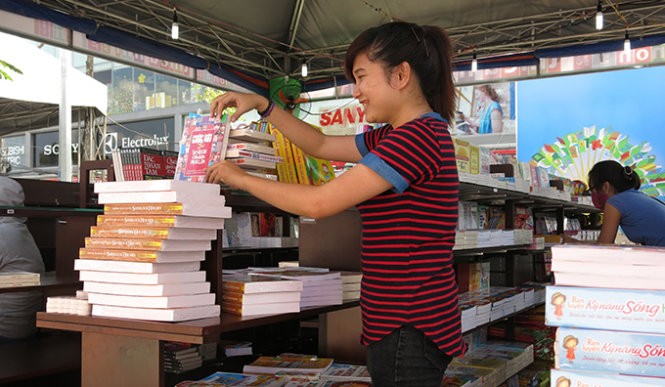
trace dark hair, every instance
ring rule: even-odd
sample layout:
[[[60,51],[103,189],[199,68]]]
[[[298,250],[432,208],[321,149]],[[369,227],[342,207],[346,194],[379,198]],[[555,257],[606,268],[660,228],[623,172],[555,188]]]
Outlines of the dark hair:
[[[496,91],[492,86],[488,85],[483,85],[479,86],[479,90],[480,90],[489,96],[491,100],[496,102],[500,102],[500,99]]]
[[[617,192],[622,192],[628,189],[639,189],[641,185],[641,181],[636,171],[630,166],[623,166],[615,160],[605,160],[597,163],[593,166],[588,175],[588,179],[590,188],[595,188],[599,187],[605,182],[609,182]]]
[[[390,69],[404,62],[408,62],[418,78],[421,89],[431,107],[449,121],[453,118],[455,109],[455,92],[452,74],[452,52],[451,43],[445,31],[439,27],[433,26],[423,26],[406,22],[391,22],[382,25],[370,28],[361,33],[350,45],[347,51],[344,66],[345,74],[349,81],[355,82],[353,75],[353,64],[356,57],[366,51],[370,60],[380,62]]]

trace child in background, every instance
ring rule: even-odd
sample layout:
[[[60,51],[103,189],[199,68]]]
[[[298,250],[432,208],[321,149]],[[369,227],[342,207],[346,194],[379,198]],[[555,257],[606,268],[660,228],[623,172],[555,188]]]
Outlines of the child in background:
[[[211,115],[220,117],[227,107],[236,107],[232,121],[251,109],[255,109],[305,152],[319,158],[357,163],[354,167],[337,178],[321,186],[298,185],[272,181],[249,175],[230,162],[222,161],[208,168],[206,181],[214,183],[222,182],[245,191],[284,211],[313,218],[331,216],[356,205],[361,215],[362,239],[361,261],[363,274],[361,296],[363,330],[361,342],[368,347],[367,362],[374,386],[440,386],[446,368],[453,356],[461,356],[466,349],[462,339],[452,252],[458,213],[458,177],[453,146],[447,124],[454,116],[455,94],[452,76],[451,43],[441,28],[402,22],[392,22],[363,31],[350,45],[346,54],[345,74],[355,85],[353,96],[364,106],[367,122],[387,124],[379,128],[353,136],[326,136],[259,95],[228,92],[216,98],[211,105]]]

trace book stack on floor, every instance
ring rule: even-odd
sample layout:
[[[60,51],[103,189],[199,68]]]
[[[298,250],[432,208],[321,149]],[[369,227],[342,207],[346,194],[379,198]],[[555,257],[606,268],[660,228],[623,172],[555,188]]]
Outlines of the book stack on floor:
[[[451,385],[493,387],[499,385],[533,362],[533,346],[529,344],[514,342],[488,341],[477,345],[469,350],[462,358],[453,358],[446,371],[444,385]]]
[[[342,300],[345,301],[359,299],[361,292],[361,287],[362,273],[353,271],[342,271],[341,274],[343,295],[342,293]]]
[[[244,272],[222,275],[223,298],[222,303],[222,310],[227,313],[243,316],[249,316],[288,313],[295,313],[300,311],[300,302],[303,289],[303,282],[292,279],[281,278],[277,276],[267,276]]]
[[[40,273],[36,273],[21,271],[9,271],[5,272],[0,272],[0,288],[16,287],[27,286],[35,286],[40,285]]]
[[[330,271],[326,268],[296,267],[298,268],[250,268],[256,274],[276,277],[284,279],[302,281],[303,287],[300,302],[300,309],[309,307],[331,305],[338,305],[342,304],[343,289],[341,272],[337,271]]]
[[[206,273],[200,269],[200,261],[205,260],[205,251],[211,249],[211,240],[215,239],[218,230],[223,228],[224,218],[230,217],[232,209],[224,206],[224,197],[219,195],[219,185],[173,180],[148,180],[140,181],[95,183],[95,190],[98,194],[100,203],[104,205],[104,214],[99,216],[75,262],[75,266],[92,307],[92,315],[163,321],[182,321],[220,315],[220,308],[215,302],[215,294],[210,292],[210,283],[206,281]]]
[[[665,309],[662,304],[665,297],[665,284],[662,280],[662,274],[665,267],[665,249],[654,247],[639,247],[565,245],[552,247],[552,267],[556,285],[547,287],[546,320],[548,325],[557,327],[555,347],[555,369],[551,370],[552,385],[642,386],[665,386]]]

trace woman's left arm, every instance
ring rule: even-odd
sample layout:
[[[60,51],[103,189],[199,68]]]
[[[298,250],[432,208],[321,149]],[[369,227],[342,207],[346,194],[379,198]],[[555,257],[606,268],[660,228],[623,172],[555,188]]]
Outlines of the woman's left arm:
[[[493,109],[490,116],[492,128],[492,133],[502,133],[503,131],[503,115],[500,109]]]

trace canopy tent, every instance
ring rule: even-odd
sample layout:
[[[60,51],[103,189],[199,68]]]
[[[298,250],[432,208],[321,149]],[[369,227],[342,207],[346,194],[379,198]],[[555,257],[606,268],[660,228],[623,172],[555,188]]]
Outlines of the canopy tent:
[[[468,69],[472,55],[477,54],[480,68],[535,63],[541,57],[574,55],[621,49],[626,32],[630,35],[633,47],[665,43],[665,2],[658,0],[548,0],[531,1],[493,0],[442,1],[438,0],[403,1],[397,0],[224,0],[136,0],[119,2],[114,0],[79,1],[75,0],[2,0],[0,9],[34,18],[47,20],[86,34],[88,39],[188,65],[197,69],[205,69],[236,84],[258,92],[267,93],[269,79],[287,76],[300,79],[300,65],[307,62],[310,76],[303,80],[305,90],[316,90],[345,82],[342,71],[344,53],[348,45],[357,34],[368,27],[392,20],[402,20],[442,26],[447,29],[455,45],[457,69]],[[594,18],[599,2],[604,12],[605,28],[599,31],[595,29]],[[170,39],[170,28],[176,8],[181,37],[176,40]]]
[[[9,34],[0,33],[0,51],[9,57],[3,59],[20,70],[21,74],[4,69],[11,75],[12,80],[0,79],[0,136],[14,132],[51,126],[57,126],[59,122],[59,108],[62,98],[61,85],[63,72],[60,59],[56,58],[24,40]],[[66,80],[69,102],[73,107],[93,107],[103,114],[107,112],[107,91],[105,85],[69,66],[66,70]]]

